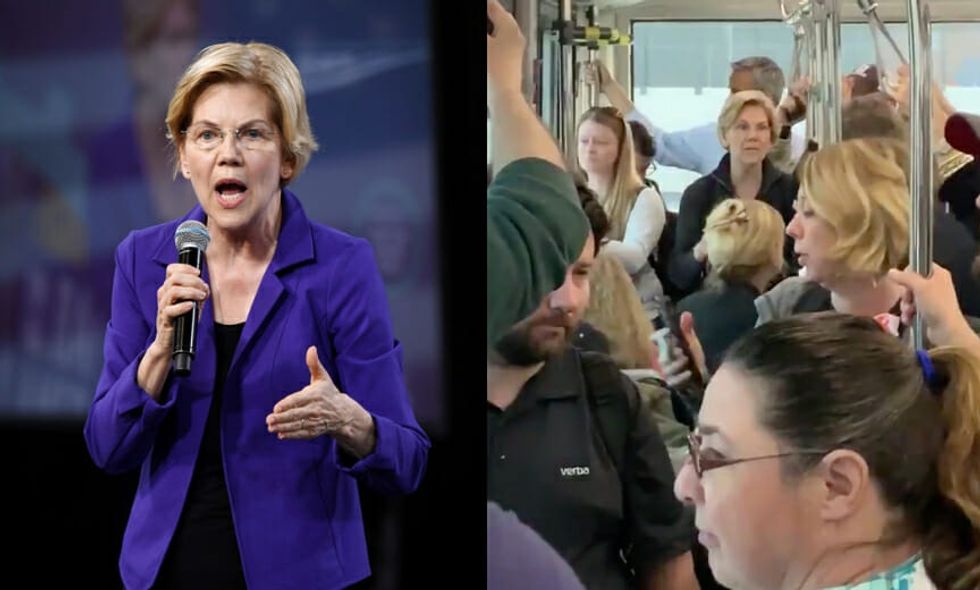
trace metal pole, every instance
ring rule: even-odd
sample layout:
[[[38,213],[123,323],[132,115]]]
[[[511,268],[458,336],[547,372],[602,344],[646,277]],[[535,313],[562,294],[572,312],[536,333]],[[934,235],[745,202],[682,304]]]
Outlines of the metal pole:
[[[827,13],[828,7],[824,0],[813,0],[813,45],[815,56],[815,74],[814,87],[816,91],[814,103],[816,130],[816,138],[820,146],[823,147],[829,144],[829,135],[828,104],[830,93],[827,77],[829,69],[827,65],[828,41],[827,29],[829,17]]]
[[[911,124],[909,193],[911,197],[910,244],[910,266],[913,271],[925,277],[932,274],[933,184],[933,174],[931,136],[932,121],[931,36],[928,0],[908,0],[910,64],[910,116]],[[917,314],[911,332],[913,344],[918,350],[925,347],[925,327],[921,314]]]
[[[808,140],[819,142],[824,141],[825,101],[828,93],[824,87],[826,77],[824,60],[826,41],[822,32],[826,27],[822,24],[818,25],[818,21],[822,19],[825,11],[823,5],[814,7],[815,0],[800,0],[794,11],[787,10],[785,0],[777,0],[783,21],[793,28],[794,42],[793,65],[789,83],[794,82],[804,75],[809,79],[808,98],[808,107],[806,111],[806,135]],[[839,41],[833,45],[839,47]]]
[[[544,32],[545,43],[544,47],[546,52],[542,67],[542,78],[547,79],[548,83],[543,85],[541,95],[541,103],[539,107],[542,116],[547,122],[553,136],[562,142],[561,127],[561,108],[559,96],[561,88],[561,73],[559,35],[553,31]]]
[[[882,42],[882,38],[887,42],[895,56],[903,64],[908,64],[904,55],[885,25],[877,13],[878,6],[876,0],[857,0],[857,4],[867,19],[874,43],[876,54],[876,62],[879,72],[879,76],[882,83],[888,83],[886,78],[889,68],[884,59],[886,47]],[[884,91],[886,86],[880,84]]]
[[[537,102],[536,90],[540,82],[538,78],[540,73],[535,69],[535,63],[539,56],[539,32],[538,28],[539,0],[515,0],[515,16],[521,31],[526,41],[526,48],[524,56],[522,91],[526,99],[532,104]],[[540,114],[540,105],[537,106]]]
[[[600,90],[598,85],[591,85],[589,92],[589,107],[599,107],[599,102]],[[597,19],[597,8],[594,4],[588,7],[586,14],[589,26],[593,27],[598,26]],[[588,50],[588,60],[590,64],[595,62],[597,55],[597,50],[594,46],[590,46]]]
[[[827,145],[840,142],[842,137],[841,120],[842,116],[840,56],[841,50],[841,24],[839,4],[839,0],[823,0],[827,6],[826,47],[827,52],[824,61],[826,84],[828,94],[825,103],[827,121],[826,125],[827,131],[826,143],[820,145]]]
[[[818,53],[817,32],[812,6],[809,6],[804,14],[802,22],[804,28],[806,57],[808,64],[808,72],[810,80],[808,104],[806,115],[806,123],[807,139],[819,143],[821,139],[821,131],[823,124],[822,76],[820,57]]]
[[[569,43],[562,43],[560,48],[561,76],[561,84],[559,92],[559,102],[561,106],[561,132],[560,137],[563,151],[569,163],[574,162],[575,150],[575,94],[574,75],[575,61],[574,46]],[[573,15],[572,6],[572,0],[561,0],[561,22],[563,27],[572,22]]]
[[[817,125],[817,140],[821,147],[839,142],[841,137],[841,105],[839,56],[840,52],[840,14],[837,0],[814,0],[813,13],[815,46],[816,52],[816,70],[819,79],[815,82],[816,94],[815,108],[820,111],[815,117]]]

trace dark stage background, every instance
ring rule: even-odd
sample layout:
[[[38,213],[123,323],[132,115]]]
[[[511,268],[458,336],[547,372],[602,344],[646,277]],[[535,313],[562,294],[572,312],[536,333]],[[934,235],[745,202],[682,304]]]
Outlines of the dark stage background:
[[[322,148],[292,186],[313,219],[371,240],[385,280],[395,332],[405,349],[405,372],[415,413],[433,441],[427,476],[416,495],[384,499],[362,491],[374,577],[357,587],[380,589],[422,587],[438,580],[468,579],[466,586],[483,585],[483,463],[479,430],[480,334],[474,309],[481,306],[483,251],[476,190],[484,171],[480,94],[484,79],[478,29],[483,7],[476,3],[415,0],[124,0],[19,2],[0,0],[0,475],[0,565],[37,587],[118,588],[117,557],[136,482],[136,473],[110,477],[93,467],[80,434],[101,366],[103,335],[108,318],[114,248],[129,231],[181,216],[196,203],[188,182],[172,179],[170,156],[163,138],[166,107],[178,77],[199,49],[222,40],[269,42],[286,50],[302,72],[313,130]]]

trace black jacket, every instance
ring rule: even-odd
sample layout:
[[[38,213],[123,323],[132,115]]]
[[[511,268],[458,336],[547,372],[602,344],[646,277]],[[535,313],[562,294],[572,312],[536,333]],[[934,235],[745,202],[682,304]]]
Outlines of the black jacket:
[[[964,225],[974,240],[980,241],[980,215],[975,202],[980,193],[980,162],[974,160],[958,170],[943,182],[939,190],[939,200],[950,205],[950,210],[957,220]]]
[[[758,316],[754,301],[760,294],[754,287],[744,284],[725,283],[715,286],[707,286],[703,289],[686,297],[677,304],[677,314],[687,310],[692,313],[698,338],[703,348],[709,373],[716,371],[724,354],[731,345],[742,336],[751,331],[757,322]]]
[[[977,243],[964,224],[960,223],[954,216],[946,212],[938,204],[934,209],[933,240],[933,260],[950,272],[961,311],[966,315],[980,318],[980,285],[972,274],[972,263],[977,254]]]
[[[690,185],[683,193],[678,214],[675,241],[669,268],[669,275],[674,284],[686,293],[692,293],[700,287],[706,270],[693,256],[693,248],[701,239],[706,218],[714,207],[722,201],[734,196],[730,167],[730,155],[726,154],[712,173],[702,177]],[[767,158],[763,164],[763,178],[757,199],[773,206],[788,224],[794,215],[793,204],[798,192],[798,184],[793,176],[779,171]],[[785,251],[787,264],[795,266],[792,240],[787,237]]]
[[[630,567],[642,582],[657,565],[689,551],[693,530],[690,514],[673,495],[674,472],[653,412],[644,410],[636,387],[608,357],[592,356],[593,363],[586,365],[584,355],[570,347],[564,353],[549,358],[542,369],[526,383],[514,402],[503,411],[487,402],[487,499],[514,513],[566,559],[587,589],[622,590],[632,589]],[[622,421],[619,441],[598,414],[617,407]],[[602,389],[589,389],[589,370],[612,376]]]

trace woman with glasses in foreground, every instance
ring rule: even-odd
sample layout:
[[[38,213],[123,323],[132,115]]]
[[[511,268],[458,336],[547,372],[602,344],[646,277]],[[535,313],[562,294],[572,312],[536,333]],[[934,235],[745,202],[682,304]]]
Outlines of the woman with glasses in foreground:
[[[263,43],[224,43],[204,49],[179,80],[165,120],[176,152],[176,171],[189,181],[200,204],[182,219],[131,233],[117,248],[111,315],[106,334],[104,365],[85,427],[86,442],[96,465],[112,473],[140,468],[139,485],[123,540],[119,567],[125,588],[342,588],[370,575],[358,497],[359,483],[385,493],[407,493],[419,486],[430,443],[412,415],[402,375],[400,346],[392,334],[383,284],[368,243],[311,221],[287,185],[303,170],[315,148],[299,72],[285,52]],[[189,377],[176,374],[170,366],[176,318],[201,305],[196,354]],[[202,271],[178,262],[174,231],[187,219],[203,223],[211,237]]]
[[[937,265],[930,280],[893,271],[888,276],[914,292],[915,305],[929,323],[929,340],[946,345],[927,351],[913,351],[871,319],[833,313],[804,314],[763,324],[733,346],[708,385],[695,433],[690,438],[691,459],[681,470],[675,482],[676,495],[695,506],[699,540],[708,549],[711,568],[718,581],[731,588],[902,590],[980,588],[980,343],[958,310],[949,273]],[[909,319],[908,294],[902,315]]]

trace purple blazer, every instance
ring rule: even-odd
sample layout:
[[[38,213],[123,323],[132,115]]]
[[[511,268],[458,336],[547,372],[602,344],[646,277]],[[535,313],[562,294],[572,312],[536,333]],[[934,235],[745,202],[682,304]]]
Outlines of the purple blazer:
[[[403,380],[401,347],[392,334],[385,291],[368,242],[309,221],[295,195],[284,189],[282,223],[277,250],[258,289],[227,376],[220,425],[224,468],[236,535],[249,589],[330,589],[343,587],[370,575],[357,487],[359,482],[383,493],[408,493],[417,488],[424,471],[430,442],[414,417]],[[144,590],[153,584],[184,505],[213,392],[216,364],[212,305],[205,303],[198,332],[197,354],[189,378],[168,377],[159,404],[137,385],[136,372],[141,357],[155,337],[156,291],[164,281],[166,265],[178,261],[173,239],[178,224],[186,219],[206,220],[199,205],[186,218],[130,233],[117,248],[110,320],[106,329],[103,369],[84,429],[87,446],[96,465],[112,474],[140,468],[139,484],[123,540],[119,566],[125,588]],[[267,430],[265,418],[280,399],[310,384],[304,350],[316,344],[321,360],[338,387],[372,413],[377,435],[375,452],[356,463],[326,435],[310,441],[281,441]]]

